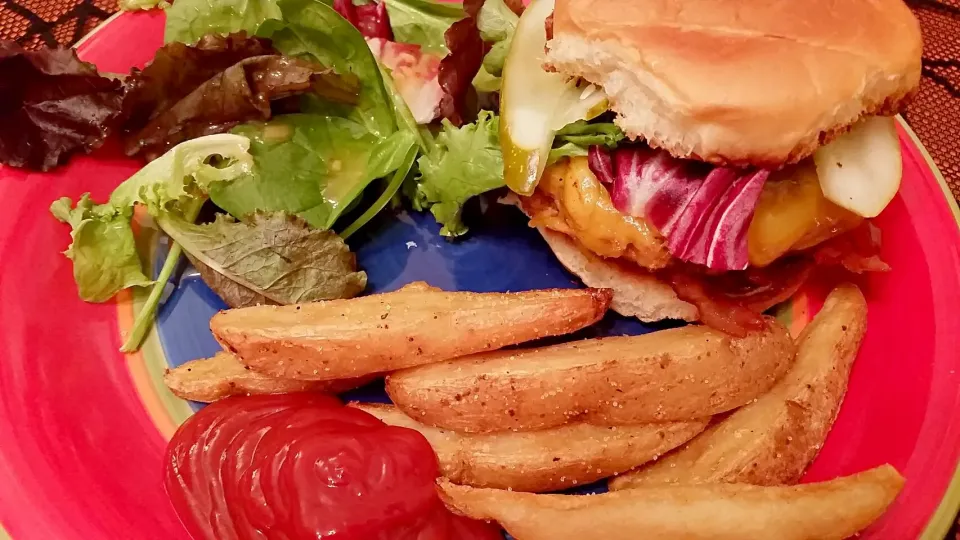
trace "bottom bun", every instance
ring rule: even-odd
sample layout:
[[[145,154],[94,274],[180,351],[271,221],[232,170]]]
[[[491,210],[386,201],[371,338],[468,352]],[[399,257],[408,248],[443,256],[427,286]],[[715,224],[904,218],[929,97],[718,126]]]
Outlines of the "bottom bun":
[[[579,277],[587,287],[608,288],[613,290],[612,309],[621,315],[635,317],[644,322],[651,322],[667,319],[677,319],[687,321],[696,321],[700,317],[695,306],[680,299],[671,286],[638,268],[630,268],[619,262],[607,260],[586,251],[567,235],[538,226],[539,231],[562,265],[569,271]]]
[[[577,276],[588,287],[605,288],[613,290],[611,309],[624,316],[635,317],[644,322],[653,322],[669,319],[674,319],[692,322],[699,320],[699,312],[696,306],[680,299],[671,286],[635,265],[627,265],[614,260],[604,259],[581,247],[577,241],[565,234],[542,227],[537,228],[561,264],[570,272]],[[508,193],[498,201],[503,204],[515,206],[526,214],[519,197],[512,193]]]

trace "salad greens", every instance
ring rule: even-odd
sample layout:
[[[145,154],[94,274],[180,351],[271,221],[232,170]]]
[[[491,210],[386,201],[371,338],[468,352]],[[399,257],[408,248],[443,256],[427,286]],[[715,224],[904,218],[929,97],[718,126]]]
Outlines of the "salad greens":
[[[87,302],[106,302],[120,290],[135,286],[146,286],[154,283],[144,274],[135,243],[135,239],[130,223],[132,212],[114,211],[108,213],[96,208],[88,194],[84,194],[73,207],[70,198],[62,198],[51,204],[51,211],[57,219],[71,226],[72,243],[64,254],[73,261],[74,278],[77,284],[80,297]]]
[[[548,157],[548,165],[565,158],[581,156],[587,156],[588,147],[596,145],[609,149],[615,148],[619,142],[623,140],[625,136],[620,128],[612,123],[604,122],[590,123],[584,120],[580,120],[566,126],[557,132],[554,141],[554,148],[552,148]]]
[[[328,99],[352,99],[348,84],[340,84],[337,77],[324,67],[302,59],[271,55],[245,58],[211,77],[177,101],[168,103],[169,109],[151,111],[150,120],[145,126],[125,125],[129,131],[125,139],[125,148],[128,155],[144,154],[149,160],[155,158],[179,142],[226,129],[241,122],[270,119],[272,115],[272,102],[309,91],[311,96]],[[352,98],[356,97],[354,88]]]
[[[477,122],[457,128],[448,121],[443,121],[443,129],[436,139],[436,147],[418,159],[420,175],[410,197],[416,210],[430,210],[442,227],[441,234],[450,237],[462,236],[468,229],[460,218],[462,206],[470,198],[505,185],[503,174],[503,160],[499,140],[499,117],[488,111],[481,111]],[[612,123],[590,123],[579,121],[566,126],[559,131],[549,158],[551,163],[567,157],[586,156],[590,145],[598,145],[612,149],[624,136],[621,130]]]
[[[477,25],[481,38],[492,46],[483,60],[483,66],[487,73],[496,77],[500,77],[513,35],[520,18],[501,0],[486,0],[480,10],[477,20]]]
[[[122,88],[110,86],[111,96],[124,95],[118,123],[129,145],[153,144],[150,156],[174,146],[117,187],[106,203],[97,204],[86,194],[75,203],[66,197],[52,204],[52,215],[71,226],[73,241],[65,254],[72,260],[79,292],[84,301],[103,302],[127,287],[153,286],[123,351],[135,350],[151,326],[165,286],[184,253],[205,280],[229,305],[281,304],[356,296],[365,288],[366,278],[343,240],[360,229],[403,192],[416,210],[430,210],[449,238],[468,232],[460,214],[468,199],[504,186],[498,115],[490,111],[470,112],[471,95],[486,89],[470,85],[480,68],[494,91],[522,8],[504,0],[471,1],[466,5],[419,0],[382,0],[382,5],[333,5],[332,0],[179,0],[167,9],[166,45],[143,71],[135,70]],[[597,121],[573,123],[558,132],[550,160],[586,155],[588,146],[612,147],[624,137],[615,125]],[[131,224],[136,206],[144,209],[174,241],[156,281],[150,279],[139,257]],[[224,211],[209,223],[194,223],[208,199]],[[417,124],[437,115],[449,117],[433,128]],[[224,103],[237,113],[221,117],[212,103]],[[78,65],[76,69],[96,79],[97,71]],[[416,116],[404,96],[418,98]],[[206,131],[232,129],[232,133],[204,136]],[[440,101],[431,116],[431,98]],[[404,85],[401,94],[392,74]]]
[[[476,122],[458,128],[445,119],[443,123],[443,130],[437,138],[437,147],[419,159],[420,175],[415,202],[418,209],[429,209],[442,226],[441,235],[454,237],[462,235],[468,230],[460,218],[462,206],[470,198],[504,185],[502,156],[498,139],[499,119],[488,111],[482,111]]]
[[[165,43],[178,42],[189,44],[195,43],[202,37],[209,34],[225,34],[242,31],[252,34],[266,19],[279,19],[283,17],[277,0],[176,0],[173,5],[165,10],[166,20],[164,39]]]
[[[385,2],[395,40],[401,43],[408,43],[421,46],[424,50],[442,55],[448,52],[444,38],[444,34],[451,25],[466,16],[462,4],[457,3],[437,2],[426,0],[384,0]]]
[[[250,124],[237,128],[233,132],[249,138],[256,166],[251,173],[230,183],[223,183],[213,187],[210,193],[212,201],[232,215],[241,217],[256,211],[278,211],[299,215],[315,228],[330,229],[344,210],[371,181],[390,175],[401,166],[408,151],[417,145],[414,136],[404,131],[380,140],[360,124],[344,118],[305,114],[281,115],[268,124]]]
[[[131,222],[135,204],[143,205],[152,216],[158,217],[164,214],[178,215],[185,219],[195,219],[198,208],[196,201],[214,182],[227,182],[249,171],[252,166],[252,158],[247,152],[248,142],[244,137],[223,134],[204,137],[182,143],[145,167],[116,188],[106,203],[94,204],[87,193],[74,205],[68,197],[61,198],[52,204],[51,211],[55,217],[71,226],[73,241],[64,254],[73,261],[75,279],[82,299],[97,302],[106,301],[121,290],[131,286],[148,285],[152,283],[146,276],[136,252]]]
[[[621,129],[611,122],[589,122],[585,120],[578,120],[560,129],[555,136],[555,140],[565,144],[574,144],[584,148],[595,145],[599,145],[611,149],[617,146],[625,137]]]
[[[301,220],[279,213],[268,214],[257,212],[244,221],[237,221],[221,214],[212,223],[198,224],[173,216],[164,216],[159,219],[160,227],[179,244],[207,283],[230,307],[242,307],[260,304],[280,305],[352,297],[362,292],[366,285],[366,273],[356,271],[356,258],[333,231],[312,229]]]
[[[89,152],[102,145],[112,125],[121,112],[122,86],[120,82],[100,75],[92,64],[80,61],[75,50],[67,49],[29,51],[11,41],[0,41],[0,142],[0,164],[45,171],[64,163],[72,155],[79,152]]]

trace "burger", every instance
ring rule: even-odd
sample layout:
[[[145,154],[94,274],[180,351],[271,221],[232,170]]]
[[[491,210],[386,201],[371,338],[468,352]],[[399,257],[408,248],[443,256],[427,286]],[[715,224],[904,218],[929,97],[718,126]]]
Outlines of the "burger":
[[[871,221],[894,199],[901,179],[900,149],[894,116],[917,90],[921,68],[921,37],[918,23],[901,0],[851,0],[846,2],[737,0],[534,0],[522,15],[503,71],[501,138],[507,183],[517,195],[510,199],[526,213],[562,263],[588,285],[613,288],[615,311],[647,321],[666,319],[696,320],[737,335],[764,324],[760,313],[792,296],[815,269],[833,266],[857,273],[888,270],[879,253],[881,234]],[[614,147],[590,146],[588,155],[566,158],[547,165],[544,151],[559,126],[576,118],[602,120],[610,116],[626,137]]]

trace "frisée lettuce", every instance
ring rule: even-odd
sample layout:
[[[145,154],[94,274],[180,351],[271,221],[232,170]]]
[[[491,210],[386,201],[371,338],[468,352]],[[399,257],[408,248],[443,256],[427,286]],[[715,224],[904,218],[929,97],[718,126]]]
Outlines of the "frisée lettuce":
[[[414,204],[419,209],[429,209],[441,226],[441,235],[452,237],[463,235],[467,230],[460,217],[463,204],[470,198],[504,185],[503,174],[503,164],[498,135],[499,119],[488,111],[482,111],[477,121],[458,128],[447,120],[443,121],[443,130],[436,139],[436,145],[432,151],[422,156],[418,161],[420,172]]]

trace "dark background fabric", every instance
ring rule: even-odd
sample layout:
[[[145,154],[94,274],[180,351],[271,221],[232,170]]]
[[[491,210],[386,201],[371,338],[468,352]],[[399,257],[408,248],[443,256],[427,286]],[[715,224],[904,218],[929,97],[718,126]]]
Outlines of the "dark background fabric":
[[[903,116],[915,131],[941,170],[955,197],[960,198],[960,0],[906,0],[920,21],[924,39],[923,76],[918,95],[908,106]],[[0,40],[13,40],[27,48],[70,46],[118,10],[116,0],[0,0]],[[960,540],[960,534],[955,529],[951,536]]]

